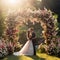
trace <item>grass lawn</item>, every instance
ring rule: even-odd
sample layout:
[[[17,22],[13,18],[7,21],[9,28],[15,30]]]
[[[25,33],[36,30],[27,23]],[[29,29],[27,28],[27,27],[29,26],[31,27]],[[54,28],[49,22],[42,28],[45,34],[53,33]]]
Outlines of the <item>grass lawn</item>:
[[[50,56],[44,53],[37,53],[37,56],[17,56],[19,57],[11,55],[4,58],[5,59],[0,59],[1,60],[60,60],[60,58],[52,56]]]

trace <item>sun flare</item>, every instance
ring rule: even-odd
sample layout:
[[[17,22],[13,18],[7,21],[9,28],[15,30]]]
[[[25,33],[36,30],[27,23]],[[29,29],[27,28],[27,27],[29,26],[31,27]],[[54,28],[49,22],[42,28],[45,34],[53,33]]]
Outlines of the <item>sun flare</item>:
[[[10,5],[17,5],[19,1],[20,2],[22,1],[20,0],[21,1],[17,0],[7,0],[7,3]]]
[[[11,6],[15,5],[22,4],[24,3],[24,0],[1,0],[5,3],[3,4],[9,5],[13,5]]]
[[[8,0],[8,3],[15,4],[17,3],[17,0]]]
[[[12,9],[23,8],[29,7],[31,4],[30,3],[32,2],[28,2],[31,0],[2,0],[2,7],[3,5],[6,9],[7,8],[11,9],[12,7]]]

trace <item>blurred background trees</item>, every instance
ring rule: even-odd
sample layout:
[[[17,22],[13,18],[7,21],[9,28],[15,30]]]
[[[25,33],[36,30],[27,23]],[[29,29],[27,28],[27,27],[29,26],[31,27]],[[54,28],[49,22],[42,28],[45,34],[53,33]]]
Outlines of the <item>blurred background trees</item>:
[[[6,24],[5,17],[2,11],[0,9],[0,36],[1,38],[4,34],[6,29]]]

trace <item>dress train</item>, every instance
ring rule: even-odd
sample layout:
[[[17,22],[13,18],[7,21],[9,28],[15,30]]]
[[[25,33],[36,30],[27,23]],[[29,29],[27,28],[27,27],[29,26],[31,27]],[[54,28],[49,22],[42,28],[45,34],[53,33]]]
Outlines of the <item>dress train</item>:
[[[31,40],[28,40],[21,50],[19,52],[15,52],[12,54],[16,56],[25,55],[33,55],[34,53],[33,44]]]

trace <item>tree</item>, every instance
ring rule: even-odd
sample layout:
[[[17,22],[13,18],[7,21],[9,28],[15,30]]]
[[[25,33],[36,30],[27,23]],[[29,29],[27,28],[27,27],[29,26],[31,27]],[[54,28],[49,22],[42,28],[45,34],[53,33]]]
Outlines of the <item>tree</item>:
[[[0,13],[0,37],[2,37],[4,33],[6,28],[6,24],[4,15],[3,14],[1,10]]]

